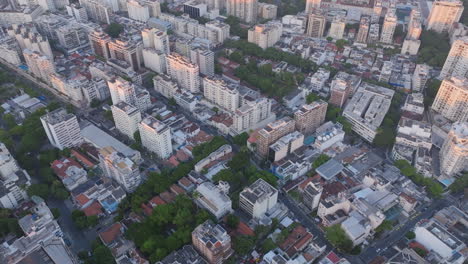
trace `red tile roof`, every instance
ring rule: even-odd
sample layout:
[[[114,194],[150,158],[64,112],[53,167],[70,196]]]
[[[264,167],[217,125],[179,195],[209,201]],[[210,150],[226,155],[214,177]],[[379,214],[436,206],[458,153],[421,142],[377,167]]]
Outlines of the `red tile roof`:
[[[328,259],[333,263],[337,263],[342,259],[336,255],[332,250],[326,257]]]
[[[109,244],[112,242],[122,234],[121,228],[123,227],[119,221],[108,228],[104,231],[99,233],[99,236],[105,245]]]
[[[86,166],[89,167],[93,167],[97,165],[97,164],[90,160],[90,159],[80,152],[76,150],[72,149],[71,152],[72,155],[82,163]]]
[[[102,213],[102,207],[100,203],[96,201],[95,200],[92,204],[87,207],[83,209],[82,210],[86,216],[96,216]]]
[[[292,231],[285,240],[285,241],[278,246],[290,257],[294,256],[297,252],[301,251],[312,241],[313,235],[309,232],[308,232],[306,228],[301,225],[297,225]]]
[[[166,191],[162,193],[161,192],[160,196],[162,199],[163,200],[167,203],[169,203],[173,202],[176,196],[176,195],[168,191]]]
[[[144,214],[147,216],[150,216],[152,214],[153,208],[149,206],[144,203],[142,203],[141,206],[142,209]]]
[[[76,196],[75,199],[80,206],[83,206],[91,200],[87,197],[87,196],[83,194],[80,194]]]
[[[174,184],[170,186],[170,189],[174,194],[179,195],[184,194],[186,193],[184,189],[183,189],[179,186],[176,184]]]
[[[53,161],[51,167],[55,174],[61,178],[63,179],[68,177],[67,173],[66,175],[66,170],[70,167],[74,166],[80,168],[82,168],[82,166],[76,161],[70,158],[61,158],[63,159]]]
[[[187,177],[184,177],[180,179],[178,183],[182,186],[186,188],[190,188],[193,184],[194,183],[190,181]]]
[[[149,202],[153,207],[157,206],[158,205],[162,205],[167,203],[158,195],[158,196],[153,197]]]

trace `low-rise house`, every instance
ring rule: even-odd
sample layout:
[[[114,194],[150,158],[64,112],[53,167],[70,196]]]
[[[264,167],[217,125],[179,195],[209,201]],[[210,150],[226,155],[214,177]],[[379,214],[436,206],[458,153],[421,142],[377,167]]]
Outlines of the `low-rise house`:
[[[63,159],[53,161],[51,167],[54,172],[61,180],[66,188],[70,191],[74,189],[87,181],[87,173],[79,163],[73,159],[69,158],[61,158]]]

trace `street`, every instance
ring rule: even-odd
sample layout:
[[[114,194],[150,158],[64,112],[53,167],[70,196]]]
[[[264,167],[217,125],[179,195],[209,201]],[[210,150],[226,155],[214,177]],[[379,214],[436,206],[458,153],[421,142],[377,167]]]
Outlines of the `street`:
[[[407,232],[414,228],[415,224],[421,220],[429,218],[437,211],[445,207],[450,205],[450,201],[445,198],[433,202],[424,212],[418,213],[401,226],[396,227],[391,233],[384,238],[378,240],[373,245],[362,250],[361,254],[357,255],[353,255],[341,254],[352,263],[368,263],[377,256],[382,255],[386,248],[390,247],[404,237]],[[315,241],[322,245],[326,245],[328,250],[334,248],[327,240],[322,230],[318,228],[310,216],[304,213],[304,210],[301,209],[292,198],[280,192],[278,199],[288,207],[294,214],[299,222],[307,228],[314,236]],[[376,251],[380,248],[379,252]]]

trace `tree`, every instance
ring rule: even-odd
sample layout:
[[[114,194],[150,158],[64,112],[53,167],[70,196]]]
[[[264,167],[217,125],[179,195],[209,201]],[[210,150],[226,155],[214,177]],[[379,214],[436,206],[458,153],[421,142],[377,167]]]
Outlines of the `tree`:
[[[233,137],[233,143],[239,146],[245,146],[249,137],[249,134],[245,132],[242,133],[237,135]]]
[[[269,238],[265,240],[262,244],[261,248],[263,253],[265,254],[270,251],[276,248],[277,247],[273,240],[270,238]]]
[[[177,105],[177,101],[172,97],[168,100],[168,104],[172,106],[176,106]]]
[[[313,169],[315,169],[319,167],[330,160],[331,158],[325,154],[321,154],[317,157],[316,161],[315,159],[312,165]]]
[[[346,236],[345,232],[338,223],[335,225],[325,228],[325,233],[326,237],[330,242],[333,245],[337,248],[345,252],[349,252],[352,250],[353,246],[353,242]]]
[[[329,121],[333,121],[333,122],[337,119],[340,114],[341,110],[341,108],[330,105],[328,105],[326,115],[326,120]]]
[[[133,135],[133,137],[136,143],[140,144],[141,146],[142,141],[141,143],[141,138],[140,131],[137,130]]]
[[[464,173],[463,175],[455,179],[455,181],[451,184],[449,188],[452,193],[458,193],[468,188],[468,173]]]
[[[320,97],[314,93],[311,93],[306,96],[306,100],[307,104],[309,104],[315,101],[321,100],[320,99]]]
[[[106,33],[113,38],[118,38],[121,32],[123,31],[124,27],[123,25],[116,23],[112,23],[105,29]]]
[[[49,186],[45,184],[32,184],[27,190],[28,197],[29,196],[38,196],[45,199],[46,198],[50,195]]]
[[[253,237],[249,236],[241,235],[242,236],[238,236],[234,237],[233,242],[233,248],[236,253],[240,255],[246,256],[247,255],[252,251],[254,250],[255,246],[255,241]]]
[[[104,112],[104,116],[106,119],[111,121],[114,122],[113,115],[111,110],[106,110],[108,111]]]
[[[426,63],[432,66],[438,67],[442,67],[447,57],[449,51],[451,47],[449,42],[449,38],[447,33],[438,33],[434,31],[430,30],[423,30],[420,38],[421,44],[418,54],[417,63]]]
[[[10,129],[16,126],[16,123],[14,115],[10,114],[12,113],[6,113],[8,114],[4,114],[2,118],[8,128]]]
[[[405,236],[407,238],[410,240],[414,239],[416,236],[414,232],[412,231],[410,231],[406,233]]]
[[[344,132],[348,134],[352,132],[352,128],[351,124],[347,119],[340,115],[336,118],[336,122],[340,123],[342,125],[343,129]]]
[[[60,212],[58,208],[51,208],[51,211],[54,217],[54,219],[58,219],[60,216]]]
[[[325,39],[329,42],[333,41],[333,38],[332,37],[328,37]]]
[[[387,147],[391,146],[394,142],[395,137],[395,133],[392,128],[384,127],[378,129],[377,134],[374,139],[372,143],[379,147]]]
[[[342,50],[347,43],[348,45],[348,42],[347,41],[343,39],[338,39],[340,40],[337,40],[335,44],[339,50]]]
[[[92,100],[90,104],[91,107],[94,108],[98,107],[101,103],[98,99],[96,99],[96,98]]]
[[[231,214],[227,216],[227,220],[226,222],[227,226],[231,228],[232,229],[236,229],[240,222],[239,216],[238,218],[236,215]]]

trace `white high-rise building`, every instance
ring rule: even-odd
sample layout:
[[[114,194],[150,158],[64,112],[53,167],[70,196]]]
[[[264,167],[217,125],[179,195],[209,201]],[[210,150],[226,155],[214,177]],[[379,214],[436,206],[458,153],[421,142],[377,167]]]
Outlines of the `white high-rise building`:
[[[112,101],[114,105],[122,101],[134,106],[136,106],[136,93],[134,85],[133,85],[129,82],[119,77],[115,78],[114,78],[107,81]]]
[[[451,76],[454,76],[462,78],[468,78],[468,36],[459,39],[454,42],[448,55],[440,74],[440,78],[447,78]]]
[[[254,99],[248,101],[242,102],[240,107],[234,112],[232,130],[234,134],[238,134],[249,130],[257,128],[266,122],[274,120],[270,120],[275,117],[271,110],[272,102],[269,98],[261,97],[260,98]]]
[[[146,48],[153,48],[166,54],[170,54],[170,45],[168,36],[166,32],[159,30],[155,28],[146,28],[142,31],[143,47]]]
[[[99,154],[100,166],[104,172],[107,177],[112,178],[118,182],[127,192],[133,192],[138,186],[141,182],[141,177],[138,165],[133,162],[130,158],[126,157],[121,153],[117,151],[112,147],[106,147],[99,150]]]
[[[181,88],[188,90],[193,93],[197,93],[200,91],[200,87],[199,66],[190,62],[188,59],[176,53],[172,53],[166,57],[166,64],[167,74],[178,83]]]
[[[329,31],[328,36],[331,37],[336,40],[342,39],[344,34],[346,23],[345,24],[345,19],[344,17],[340,15],[336,15],[333,20]]]
[[[425,64],[417,64],[412,78],[412,91],[415,92],[421,92],[424,88],[428,79],[429,79],[429,66]]]
[[[50,75],[55,73],[55,66],[53,62],[47,57],[35,51],[33,52],[29,50],[25,49],[23,53],[28,69],[35,77],[40,79],[45,82],[50,83]]]
[[[228,84],[223,79],[205,77],[203,80],[203,85],[204,97],[209,101],[214,103],[222,108],[232,112],[239,108],[239,92],[236,86]]]
[[[26,49],[40,53],[45,56],[46,56],[51,60],[53,60],[53,55],[51,47],[47,37],[43,36],[44,35],[39,34],[36,28],[33,24],[23,24],[19,25],[15,24],[10,26],[7,30],[7,34],[11,37],[15,38],[21,50],[22,51]]]
[[[106,23],[106,24],[110,24],[110,15],[111,15],[113,11],[106,1],[92,0],[79,0],[80,3],[82,7],[84,7],[86,11],[89,18],[97,22]]]
[[[78,121],[75,115],[67,112],[64,108],[60,108],[48,113],[40,118],[41,122],[50,142],[53,146],[62,150],[66,148],[74,147],[80,145],[83,141]]]
[[[136,0],[127,0],[127,7],[129,18],[133,19],[138,21],[145,22],[150,18],[149,11],[149,7],[144,5],[140,3]]]
[[[388,44],[392,44],[393,42],[393,37],[397,23],[397,18],[394,9],[389,9],[385,17],[382,29],[381,38],[380,37],[380,42]]]
[[[468,160],[468,122],[457,122],[453,124],[451,129],[441,149],[440,154],[440,164],[442,174],[449,176],[452,176],[468,168],[467,164]]]
[[[157,73],[164,74],[166,71],[166,55],[162,52],[153,48],[145,48],[142,50],[143,60],[145,67]]]
[[[67,5],[66,8],[68,15],[73,17],[79,22],[87,22],[88,20],[88,15],[85,8],[77,4],[69,4],[71,5]]]
[[[265,24],[260,24],[255,26],[248,31],[248,42],[256,44],[263,49],[274,46],[280,39],[282,34],[282,23],[278,22],[269,22]]]
[[[170,157],[172,153],[171,131],[169,127],[155,118],[151,116],[146,116],[138,125],[140,133],[142,145],[143,146],[152,152],[154,152],[158,157],[162,159],[166,159]]]
[[[306,0],[306,7],[305,12],[309,14],[313,12],[313,10],[318,9],[316,10],[320,9],[321,1],[322,0]]]
[[[29,174],[24,170],[19,167],[16,161],[10,153],[4,144],[0,142],[0,208],[9,208],[11,209],[17,207],[21,202],[25,201],[28,197],[26,191],[27,187],[31,185],[30,178]]]
[[[217,40],[217,42],[222,43],[227,39],[229,38],[230,34],[230,27],[229,25],[218,20],[213,20],[211,21],[210,21],[205,24],[206,28],[212,30],[216,32]]]
[[[153,78],[154,90],[160,93],[165,97],[168,98],[172,98],[176,92],[179,88],[176,82],[174,81],[168,76],[164,74],[160,74],[162,75],[157,75]]]
[[[464,9],[462,1],[458,0],[437,0],[433,2],[431,11],[427,20],[427,30],[433,30],[440,33],[449,31],[453,24],[454,23],[459,21]]]
[[[468,80],[455,77],[451,77],[443,80],[440,87],[432,106],[432,109],[438,112],[448,119],[452,121],[457,121],[464,122],[468,121]]]
[[[277,204],[278,194],[278,190],[262,179],[259,179],[253,183],[253,184],[246,188],[240,193],[239,198],[239,207],[245,212],[255,219],[260,219],[266,212],[272,208]]]
[[[134,140],[134,134],[138,129],[138,124],[142,119],[140,111],[137,108],[122,101],[118,103],[111,106],[112,113],[116,128],[121,133]]]
[[[226,3],[227,14],[233,16],[237,17],[243,21],[249,23],[253,23],[256,21],[258,10],[257,12],[258,4],[258,0],[227,0]]]
[[[190,61],[195,64],[199,66],[200,73],[205,75],[208,76],[214,76],[215,58],[214,52],[208,49],[206,49],[198,47],[199,48],[194,48],[190,50]]]

